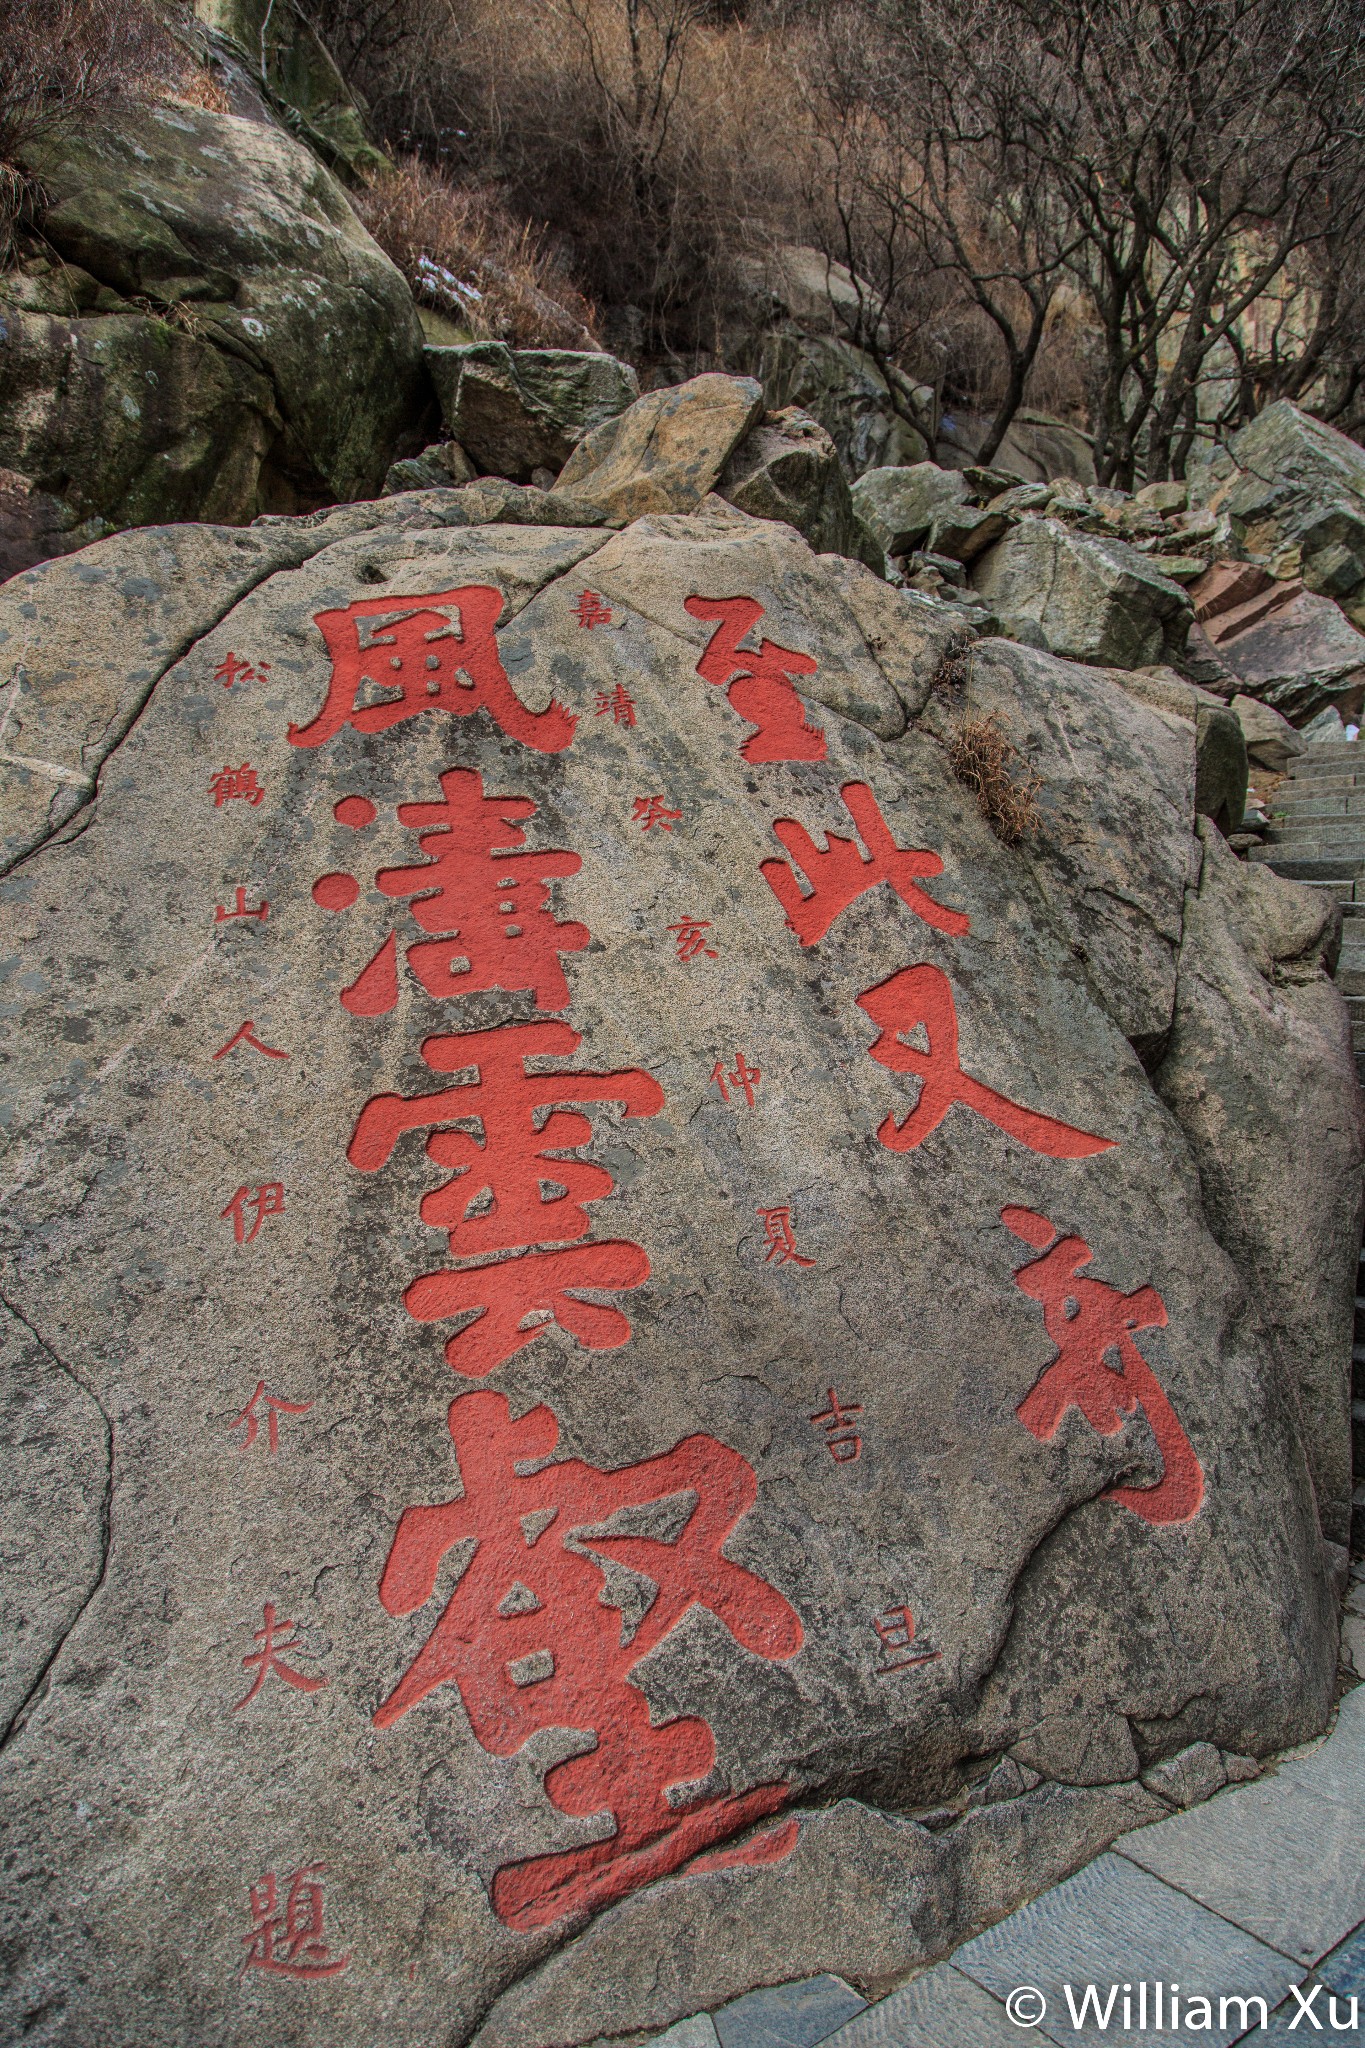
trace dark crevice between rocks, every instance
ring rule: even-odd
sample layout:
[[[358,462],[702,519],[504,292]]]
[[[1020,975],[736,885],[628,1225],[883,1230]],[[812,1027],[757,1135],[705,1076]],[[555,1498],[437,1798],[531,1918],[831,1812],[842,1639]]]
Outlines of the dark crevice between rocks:
[[[4,1293],[0,1291],[0,1306],[7,1310],[59,1372],[65,1375],[93,1404],[100,1416],[103,1434],[104,1481],[99,1506],[99,1568],[83,1600],[6,1726],[0,1729],[0,1753],[21,1734],[30,1714],[46,1693],[51,1672],[65,1646],[105,1581],[111,1549],[113,1474],[113,1424],[97,1394],[65,1360],[51,1348],[21,1309]]]

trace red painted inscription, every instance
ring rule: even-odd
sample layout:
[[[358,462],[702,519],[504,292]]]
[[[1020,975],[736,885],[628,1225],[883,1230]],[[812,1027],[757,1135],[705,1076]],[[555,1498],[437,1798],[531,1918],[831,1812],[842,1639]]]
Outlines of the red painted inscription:
[[[1134,1340],[1134,1331],[1167,1325],[1165,1305],[1151,1285],[1127,1293],[1082,1273],[1094,1254],[1080,1236],[1059,1236],[1049,1219],[1014,1204],[1001,1210],[1002,1223],[1042,1255],[1015,1270],[1015,1284],[1043,1307],[1045,1328],[1058,1353],[1017,1409],[1019,1420],[1040,1440],[1051,1441],[1067,1411],[1075,1406],[1099,1434],[1112,1437],[1141,1406],[1163,1458],[1163,1479],[1150,1487],[1113,1487],[1104,1494],[1153,1524],[1184,1523],[1196,1516],[1204,1496],[1204,1475],[1199,1461],[1164,1392]]]
[[[836,1462],[851,1462],[860,1456],[862,1440],[855,1426],[851,1425],[851,1418],[862,1413],[861,1404],[842,1405],[832,1387],[827,1390],[827,1410],[812,1415],[809,1419],[824,1432],[827,1447]]]
[[[428,1128],[427,1155],[453,1175],[422,1199],[422,1220],[448,1232],[452,1256],[482,1258],[549,1241],[562,1245],[585,1237],[592,1226],[585,1207],[612,1192],[614,1179],[604,1166],[571,1156],[592,1137],[591,1119],[564,1104],[615,1101],[629,1117],[652,1116],[664,1105],[663,1090],[640,1068],[610,1073],[526,1073],[529,1058],[575,1053],[582,1037],[567,1024],[546,1019],[480,1032],[431,1036],[423,1043],[423,1057],[432,1071],[473,1077],[423,1097],[376,1096],[363,1109],[347,1152],[353,1166],[370,1173],[385,1165],[403,1132]],[[411,1314],[424,1322],[474,1312],[476,1319],[448,1341],[446,1355],[455,1370],[481,1377],[535,1339],[541,1329],[520,1327],[527,1315],[547,1316],[590,1349],[614,1348],[628,1339],[631,1326],[618,1310],[576,1300],[566,1288],[635,1288],[649,1276],[649,1260],[639,1245],[609,1240],[556,1251],[523,1251],[519,1257],[429,1274],[414,1282],[404,1297]],[[481,1136],[451,1126],[478,1122]]]
[[[684,600],[685,609],[698,620],[719,622],[696,669],[706,682],[725,689],[732,709],[758,729],[739,748],[743,759],[755,763],[823,760],[828,749],[823,729],[810,725],[791,678],[813,674],[819,666],[814,657],[790,650],[763,638],[756,649],[741,647],[741,638],[763,618],[763,607],[754,599],[742,596],[712,599],[692,595]]]
[[[466,717],[482,707],[508,736],[541,753],[559,753],[571,743],[576,720],[555,700],[539,713],[529,711],[515,695],[499,654],[494,629],[503,608],[503,594],[491,586],[471,585],[425,595],[376,597],[314,615],[332,664],[328,694],[317,716],[304,728],[291,723],[287,734],[291,745],[316,748],[348,725],[365,734],[383,731],[401,721],[433,710]],[[390,693],[362,706],[358,697],[365,684]]]
[[[630,728],[636,725],[635,702],[626,686],[618,683],[611,691],[597,690],[596,695],[596,716],[611,714],[614,723]]]
[[[883,1647],[889,1654],[889,1661],[877,1667],[877,1675],[887,1675],[929,1662],[941,1660],[942,1651],[914,1651],[912,1647],[916,1632],[915,1619],[906,1605],[890,1609],[874,1619],[873,1626]]]
[[[241,1974],[252,1968],[305,1981],[333,1976],[347,1969],[352,1952],[338,1958],[332,1956],[325,1937],[323,1883],[327,1865],[317,1862],[290,1872],[282,1882],[287,1889],[283,1911],[279,1903],[279,1882],[272,1871],[248,1887],[248,1902],[253,1932],[241,1938],[247,1951]]]
[[[221,1213],[222,1219],[232,1219],[235,1240],[239,1245],[252,1243],[267,1217],[285,1213],[283,1184],[273,1183],[251,1188],[244,1184],[239,1188]],[[254,1212],[248,1229],[245,1215],[249,1207]]]
[[[710,1436],[694,1434],[663,1455],[608,1472],[571,1458],[526,1469],[554,1452],[559,1424],[544,1405],[513,1421],[505,1397],[480,1390],[456,1399],[448,1413],[463,1488],[459,1499],[404,1511],[383,1574],[379,1594],[390,1615],[410,1615],[431,1600],[445,1557],[463,1545],[459,1581],[423,1649],[373,1718],[387,1728],[440,1685],[456,1684],[477,1740],[494,1755],[513,1756],[540,1729],[591,1730],[594,1745],[548,1771],[545,1792],[560,1811],[577,1817],[611,1812],[614,1833],[587,1846],[502,1866],[491,1888],[495,1909],[512,1926],[530,1928],[603,1907],[781,1806],[789,1788],[771,1783],[737,1795],[702,1795],[696,1789],[712,1768],[716,1746],[708,1723],[693,1715],[656,1724],[630,1673],[694,1606],[709,1609],[752,1656],[786,1662],[802,1647],[802,1625],[787,1601],[764,1580],[726,1558],[722,1546],[755,1501],[756,1479],[745,1459]],[[606,1604],[607,1564],[617,1562],[654,1589],[640,1612]],[[638,1533],[651,1508],[663,1533]]]
[[[777,858],[762,862],[760,869],[786,914],[787,924],[805,947],[826,936],[837,917],[862,895],[883,883],[889,884],[905,905],[926,923],[943,932],[961,936],[970,928],[967,915],[939,904],[920,887],[920,880],[943,874],[943,861],[932,851],[901,848],[894,839],[869,786],[852,781],[842,788],[843,801],[869,853],[863,856],[854,840],[826,832],[826,850],[819,850],[809,832],[795,819],[778,819],[774,825],[774,833],[811,884],[811,894],[804,895],[792,867]]]
[[[226,766],[212,776],[209,787],[217,809],[232,800],[244,800],[253,806],[259,806],[265,792],[258,782],[256,771],[250,764],[244,763],[237,767]]]
[[[710,1078],[718,1087],[723,1101],[731,1102],[731,1089],[742,1092],[750,1107],[754,1106],[756,1090],[762,1079],[762,1071],[749,1065],[744,1054],[739,1053],[735,1068],[727,1074],[724,1061],[718,1060],[712,1070]]]
[[[889,1114],[877,1131],[883,1145],[898,1152],[914,1148],[936,1129],[954,1105],[960,1101],[1036,1153],[1057,1158],[1078,1158],[1101,1152],[1116,1143],[1020,1106],[963,1072],[959,1063],[957,1017],[950,981],[938,968],[924,964],[902,969],[856,999],[881,1032],[869,1050],[872,1057],[892,1071],[919,1076],[922,1084],[915,1108],[899,1123]],[[917,1028],[926,1033],[927,1050],[921,1051],[909,1038]]]
[[[245,886],[238,884],[235,891],[235,907],[229,911],[220,905],[215,908],[215,923],[219,923],[244,918],[265,920],[269,912],[269,903],[264,898],[255,908],[247,906]]]
[[[801,1255],[796,1246],[790,1206],[759,1208],[756,1213],[765,1226],[765,1246],[764,1263],[793,1264],[802,1267],[813,1267],[816,1263],[815,1259]]]
[[[222,1059],[238,1045],[242,1044],[269,1058],[276,1059],[286,1059],[291,1056],[283,1050],[271,1047],[255,1036],[254,1020],[247,1019],[231,1038],[212,1055],[214,1061]]]
[[[611,625],[613,616],[612,610],[599,594],[589,590],[584,590],[573,609],[581,629],[592,629],[600,625]]]
[[[682,811],[668,808],[662,795],[635,797],[633,806],[632,819],[641,824],[641,829],[646,832],[655,827],[668,831],[672,830],[673,824],[682,819]]]
[[[680,961],[688,962],[700,956],[714,959],[719,957],[718,951],[706,944],[704,934],[712,928],[710,921],[687,917],[669,926],[668,930],[676,935],[677,954]]]
[[[230,650],[214,672],[214,677],[228,690],[237,682],[266,681],[271,664],[264,662],[253,664],[240,659]]]
[[[230,1426],[234,1429],[245,1424],[247,1432],[241,1448],[249,1450],[256,1441],[259,1431],[258,1405],[264,1396],[267,1410],[267,1439],[270,1455],[277,1453],[279,1445],[279,1414],[301,1415],[310,1412],[313,1403],[294,1404],[268,1393],[265,1382],[260,1380],[248,1404]]]
[[[268,1676],[273,1672],[290,1687],[308,1693],[322,1689],[329,1683],[325,1676],[308,1677],[283,1660],[280,1651],[297,1652],[303,1647],[291,1632],[298,1625],[291,1619],[277,1620],[274,1604],[266,1601],[263,1610],[263,1626],[254,1631],[254,1639],[260,1647],[241,1658],[243,1668],[255,1674],[248,1693],[235,1704],[233,1711],[239,1711],[259,1694]]]

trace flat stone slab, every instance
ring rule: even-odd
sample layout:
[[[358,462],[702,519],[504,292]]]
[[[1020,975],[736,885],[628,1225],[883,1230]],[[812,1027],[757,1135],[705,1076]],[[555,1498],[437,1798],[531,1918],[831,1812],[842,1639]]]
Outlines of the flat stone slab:
[[[950,1963],[939,1964],[859,2015],[830,2038],[825,2048],[932,2048],[1018,2048],[1021,2032],[1007,2020],[1002,2003]]]
[[[721,2048],[814,2048],[866,2009],[867,2002],[839,1977],[828,1972],[809,1979],[756,1990],[732,2002],[715,2014],[715,2029]]]
[[[1219,1794],[1206,1805],[1120,1839],[1119,1852],[1232,1922],[1303,1962],[1316,1962],[1365,1918],[1365,1868],[1360,1847],[1365,1818],[1365,1692],[1358,1690],[1343,1699],[1333,1736],[1317,1751],[1284,1764],[1260,1781]]]
[[[1046,2013],[1038,2027],[1039,2035],[1067,2046],[1100,2031],[1111,2045],[1149,2043],[1155,2023],[1155,1986],[1161,1984],[1165,2022],[1169,2026],[1170,1985],[1178,1984],[1182,2016],[1190,1999],[1210,1998],[1214,2024],[1198,2034],[1203,2043],[1229,2044],[1243,2031],[1234,2008],[1229,2025],[1218,2027],[1219,1996],[1261,1996],[1272,2011],[1299,1975],[1288,1959],[1111,1852],[956,1951],[955,1965],[1002,2000],[1022,1986],[1036,1987],[1046,1999]],[[1140,1985],[1148,1986],[1147,2027],[1140,2028]],[[1131,1986],[1130,2026],[1123,2025],[1123,1985]],[[1086,1995],[1093,1985],[1106,2026],[1096,2027],[1094,2003]]]
[[[679,2021],[655,2038],[650,2048],[717,2048],[717,2035],[715,2025],[709,2013],[701,2013]]]
[[[1340,1996],[1356,1995],[1365,2001],[1365,1926],[1358,1928],[1343,1942],[1319,1963],[1316,1973],[1328,1987]]]

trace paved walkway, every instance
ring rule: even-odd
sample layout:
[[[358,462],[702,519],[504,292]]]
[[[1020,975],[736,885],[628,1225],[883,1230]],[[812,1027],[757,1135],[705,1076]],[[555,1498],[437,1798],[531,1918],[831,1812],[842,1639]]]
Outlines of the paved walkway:
[[[1345,1695],[1330,1737],[1269,1767],[1258,1780],[1222,1791],[1204,1804],[1129,1834],[1083,1869],[874,2005],[831,1974],[755,1992],[716,2011],[681,2021],[654,2039],[657,2048],[936,2048],[1018,2048],[1024,2043],[1176,2044],[1347,2042],[1365,2048],[1365,1685]],[[1365,1568],[1358,1567],[1351,1594],[1365,1629]],[[1097,2024],[1090,1985],[1108,2024]],[[1020,1992],[1014,2021],[1005,2002]]]
[[[1365,1684],[1345,1696],[1328,1739],[1273,1765],[1258,1779],[1120,1839],[1114,1848],[880,2001],[869,2005],[844,1981],[829,1974],[750,1993],[713,2013],[697,2014],[655,2037],[656,2048],[944,2048],[1020,2048],[1021,2043],[1206,2044],[1352,2043],[1365,2048]],[[1358,1069],[1365,1081],[1365,740],[1310,748],[1276,793],[1267,844],[1250,855],[1340,901],[1345,929],[1337,977],[1352,1015]],[[1345,1656],[1365,1678],[1365,1562],[1354,1563],[1344,1638]],[[1358,1292],[1354,1395],[1357,1471],[1365,1471],[1365,1257]],[[1365,1553],[1365,1487],[1359,1487],[1353,1550]],[[1013,2020],[1005,2001],[1027,1986]]]

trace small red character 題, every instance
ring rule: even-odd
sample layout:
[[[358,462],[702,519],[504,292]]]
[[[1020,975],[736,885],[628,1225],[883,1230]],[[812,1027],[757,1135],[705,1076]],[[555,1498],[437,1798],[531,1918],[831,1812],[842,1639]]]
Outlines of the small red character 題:
[[[252,1968],[305,1981],[333,1976],[347,1969],[352,1953],[333,1958],[327,1944],[324,1927],[323,1878],[328,1867],[321,1862],[299,1867],[284,1879],[287,1890],[284,1912],[280,1913],[276,1873],[270,1872],[248,1888],[248,1905],[254,1929],[241,1939],[247,1951],[241,1974]]]

